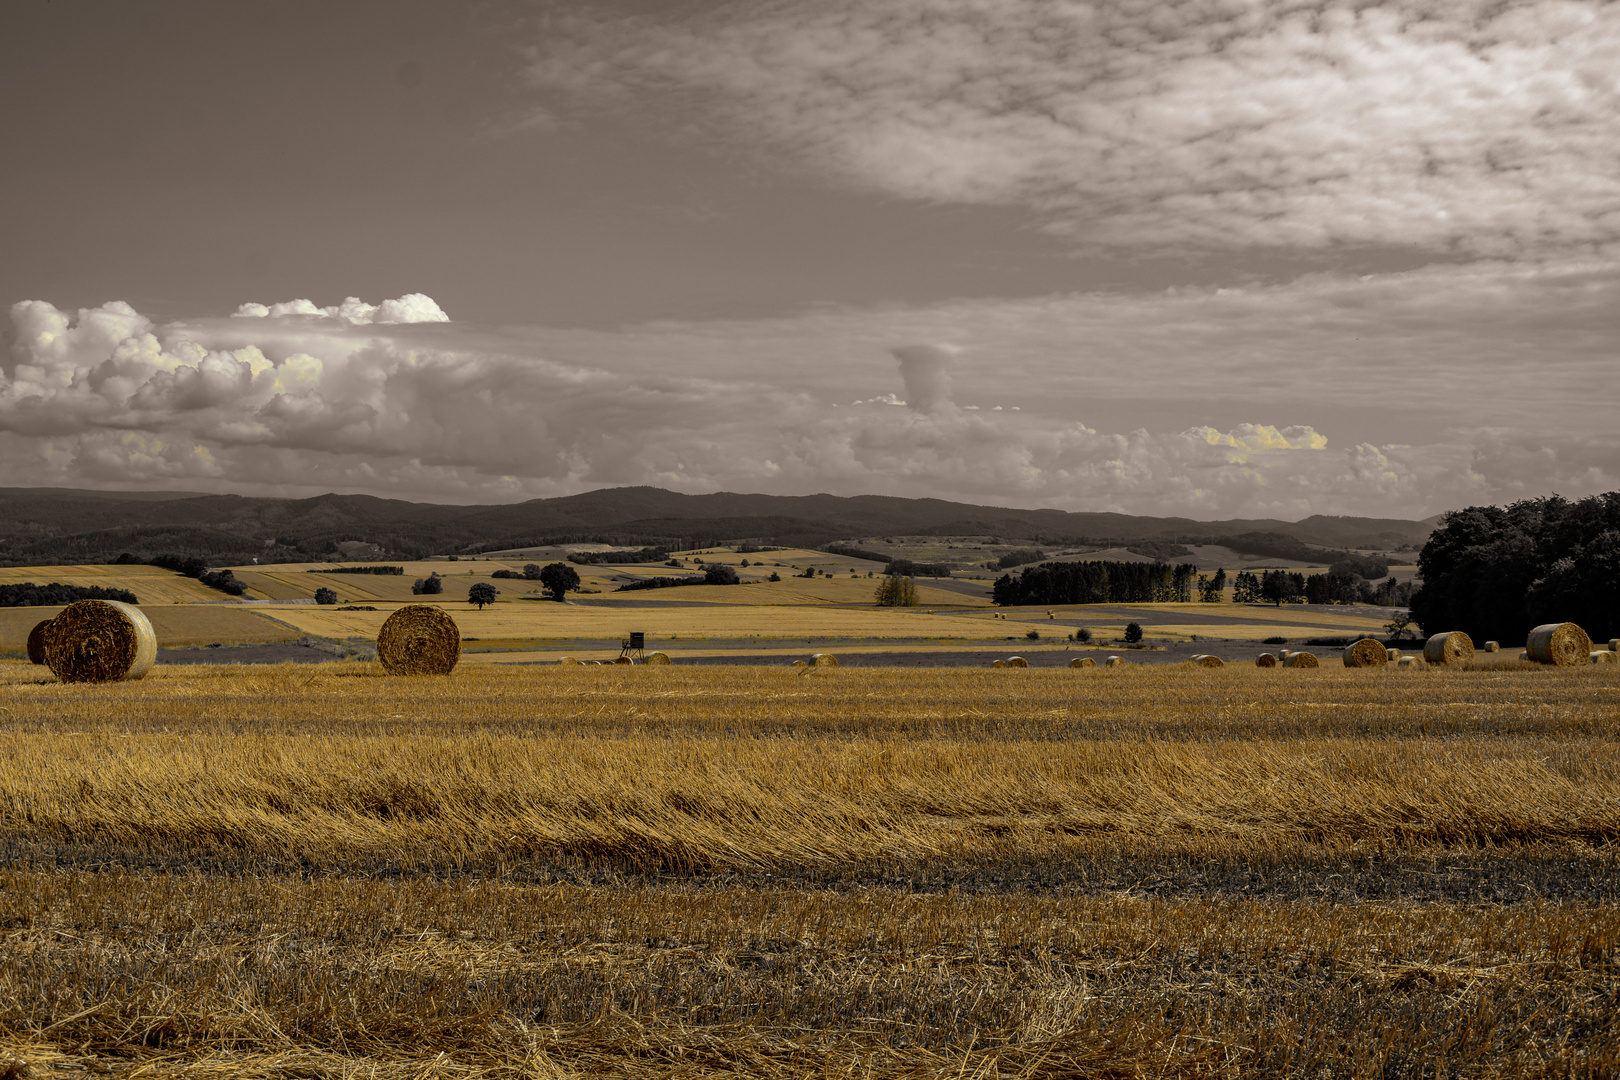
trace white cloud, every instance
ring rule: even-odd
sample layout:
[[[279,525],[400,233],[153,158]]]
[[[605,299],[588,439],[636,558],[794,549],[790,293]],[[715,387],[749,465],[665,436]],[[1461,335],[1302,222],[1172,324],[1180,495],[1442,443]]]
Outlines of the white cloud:
[[[1595,0],[1317,2],[1053,3],[1042,0],[828,0],[812,4],[674,5],[637,18],[579,5],[541,20],[528,75],[556,120],[607,108],[657,115],[674,138],[702,135],[749,146],[761,157],[891,195],[947,203],[1003,204],[1031,208],[1055,231],[1120,248],[1333,248],[1346,245],[1413,246],[1441,253],[1528,257],[1620,250],[1620,7]]]
[[[811,370],[827,390],[828,369],[786,347],[859,357],[861,340],[848,324],[828,341],[824,314],[795,326],[703,327],[707,353],[728,352],[733,364],[684,375],[597,363],[561,362],[500,334],[470,327],[353,321],[330,313],[193,320],[158,326],[121,302],[70,315],[38,301],[13,306],[14,346],[0,390],[0,454],[13,484],[165,484],[253,493],[312,494],[331,489],[476,502],[560,494],[607,485],[645,483],[692,491],[888,493],[1002,504],[1214,517],[1338,513],[1419,517],[1450,506],[1557,490],[1571,496],[1620,486],[1620,442],[1611,429],[1433,426],[1399,442],[1364,439],[1327,427],[1256,420],[1121,429],[1105,396],[1075,397],[1035,384],[1031,409],[957,407],[944,374],[989,369],[992,387],[1020,369],[978,345],[949,349],[905,344],[901,323],[919,322],[933,340],[992,335],[1000,321],[1031,328],[1037,307],[998,312],[982,303],[947,312],[844,314],[866,336],[892,335],[865,351],[863,378],[905,390],[905,408],[838,408],[814,386],[767,385],[752,371],[763,351],[772,380],[785,367]],[[1191,301],[1205,330],[1244,317],[1255,297],[1231,295]],[[1044,334],[1062,335],[1110,307],[1049,301]],[[1161,390],[1198,367],[1167,363],[1135,380]],[[1467,397],[1467,387],[1440,364],[1436,394]],[[900,405],[892,388],[855,401],[857,405]],[[561,353],[577,349],[580,339],[563,333],[552,342]],[[1565,389],[1566,398],[1595,395],[1585,382]],[[678,356],[679,334],[655,334]],[[1186,297],[1161,300],[1185,318]],[[1345,385],[1361,386],[1366,371],[1355,369]],[[599,343],[624,347],[629,334]]]
[[[348,297],[340,304],[320,308],[307,298],[267,305],[251,302],[240,305],[232,317],[240,318],[281,318],[289,316],[320,317],[339,319],[352,325],[395,324],[450,321],[448,316],[432,298],[420,293],[411,293],[376,305],[368,304],[356,297]]]

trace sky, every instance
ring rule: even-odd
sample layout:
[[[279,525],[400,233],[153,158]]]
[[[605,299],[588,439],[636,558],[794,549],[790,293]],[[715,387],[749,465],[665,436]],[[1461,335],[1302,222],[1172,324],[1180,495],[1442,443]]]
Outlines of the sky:
[[[692,492],[879,494],[1211,519],[1336,514],[1420,518],[1459,506],[1620,489],[1620,3],[1585,0],[1425,0],[1410,2],[947,0],[585,0],[185,2],[16,0],[0,40],[0,99],[11,104],[1,182],[0,304],[10,310],[0,362],[0,485],[198,491],[300,497],[332,491],[436,502],[508,502],[636,483]]]

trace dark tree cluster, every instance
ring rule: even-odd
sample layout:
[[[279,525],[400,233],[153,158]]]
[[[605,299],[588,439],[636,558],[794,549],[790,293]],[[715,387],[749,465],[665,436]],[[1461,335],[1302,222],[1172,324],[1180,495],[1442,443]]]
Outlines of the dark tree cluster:
[[[401,566],[378,565],[374,566],[327,567],[308,570],[307,573],[352,574],[394,576],[402,576],[405,569]]]
[[[1347,604],[1360,603],[1392,607],[1405,607],[1412,594],[1412,583],[1403,583],[1392,577],[1381,583],[1368,582],[1355,575],[1335,572],[1309,575],[1279,569],[1260,572],[1243,571],[1234,576],[1234,603],[1273,603]]]
[[[885,574],[893,576],[948,578],[952,576],[952,568],[942,564],[921,564],[903,559],[895,559],[888,562],[884,570]]]
[[[666,549],[658,547],[644,547],[636,550],[613,550],[597,552],[576,551],[568,554],[568,560],[573,563],[583,565],[606,564],[633,564],[663,562],[669,558],[669,553]]]
[[[847,558],[858,559],[888,563],[894,562],[893,556],[886,554],[856,547],[850,544],[825,544],[820,550],[827,553]],[[739,553],[743,551],[743,546],[736,549]],[[760,550],[756,548],[750,551]]]
[[[193,556],[183,556],[175,554],[164,554],[153,558],[150,564],[174,571],[195,579],[204,585],[232,596],[242,596],[246,590],[246,585],[234,576],[229,568],[211,572],[204,561]]]
[[[1017,549],[1004,553],[998,558],[995,569],[1008,569],[1018,566],[1040,562],[1045,557],[1045,553],[1039,549],[1033,548],[1029,549]]]
[[[30,582],[0,584],[0,607],[16,607],[58,605],[66,605],[82,599],[96,599],[135,604],[139,603],[137,596],[128,590],[95,586],[78,586],[55,583],[40,585]]]
[[[1108,561],[1050,562],[1024,569],[1018,576],[1004,575],[993,586],[993,602],[999,606],[1190,601],[1197,570],[1195,564],[1135,563]]]
[[[427,579],[418,579],[413,583],[412,590],[413,595],[438,595],[443,593],[443,580],[436,572],[432,572]]]
[[[1446,513],[1422,550],[1418,562],[1423,587],[1411,598],[1412,615],[1426,633],[1460,629],[1476,639],[1520,643],[1533,626],[1550,622],[1575,622],[1597,641],[1620,637],[1620,490],[1572,502],[1558,496],[1520,501],[1505,507],[1470,507]]]

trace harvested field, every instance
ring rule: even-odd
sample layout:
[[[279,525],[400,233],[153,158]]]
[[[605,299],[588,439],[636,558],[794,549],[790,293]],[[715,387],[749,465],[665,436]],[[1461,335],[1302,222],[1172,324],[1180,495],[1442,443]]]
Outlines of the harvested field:
[[[140,608],[152,625],[161,647],[206,645],[214,643],[261,643],[297,640],[301,636],[298,630],[257,611],[232,605],[196,605],[153,606],[142,604]],[[0,653],[24,650],[29,630],[41,619],[53,618],[63,606],[36,607],[0,608]]]
[[[0,664],[0,920],[0,1049],[45,1076],[103,1070],[185,1076],[900,1076],[1029,1074],[1069,1076],[1610,1075],[1620,1066],[1620,720],[1620,672],[1609,666],[1395,670],[1141,667],[996,671],[566,666],[460,669],[439,680],[388,679],[375,665],[157,668],[141,683],[62,685],[20,660]]]

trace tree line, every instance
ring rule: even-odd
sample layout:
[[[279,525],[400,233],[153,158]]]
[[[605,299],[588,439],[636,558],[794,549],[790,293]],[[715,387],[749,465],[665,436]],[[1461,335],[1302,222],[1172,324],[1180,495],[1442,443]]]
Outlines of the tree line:
[[[1082,562],[1049,562],[1026,568],[1017,575],[1005,574],[994,583],[992,601],[999,606],[1190,601],[1197,570],[1196,564],[1138,563],[1110,561],[1086,561]]]
[[[39,585],[32,582],[0,584],[0,607],[16,607],[66,605],[84,599],[96,599],[135,604],[139,603],[137,596],[128,590],[98,586],[77,586],[53,582],[45,585]]]
[[[1597,641],[1620,637],[1620,490],[1575,501],[1556,496],[1518,501],[1505,507],[1471,506],[1445,514],[1420,553],[1418,563],[1423,585],[1411,600],[1411,614],[1426,634],[1460,629],[1477,640],[1497,640],[1507,644],[1521,644],[1530,628],[1547,622],[1575,622]]]

